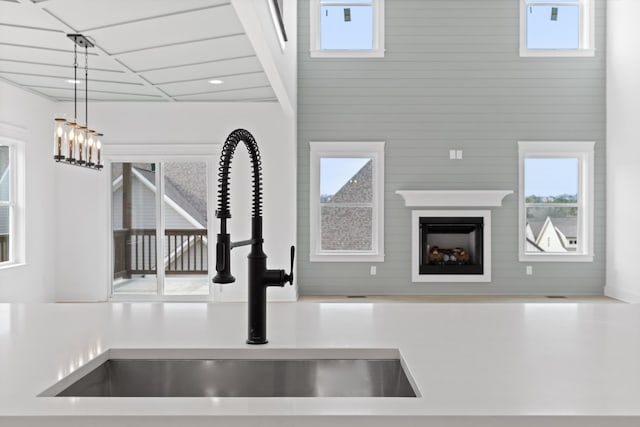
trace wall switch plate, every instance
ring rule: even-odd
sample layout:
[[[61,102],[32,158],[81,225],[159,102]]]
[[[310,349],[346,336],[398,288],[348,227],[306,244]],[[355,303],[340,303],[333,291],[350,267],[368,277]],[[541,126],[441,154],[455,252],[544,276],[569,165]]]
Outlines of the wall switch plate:
[[[457,150],[456,153],[456,159],[462,159],[463,157],[463,151],[461,150]]]
[[[370,269],[370,275],[376,275],[377,273],[377,267],[375,266],[371,266]]]
[[[533,270],[532,266],[528,265],[530,266],[526,266],[526,275],[533,275]]]
[[[457,159],[456,158],[456,150],[450,150],[449,153],[449,158],[453,160]]]

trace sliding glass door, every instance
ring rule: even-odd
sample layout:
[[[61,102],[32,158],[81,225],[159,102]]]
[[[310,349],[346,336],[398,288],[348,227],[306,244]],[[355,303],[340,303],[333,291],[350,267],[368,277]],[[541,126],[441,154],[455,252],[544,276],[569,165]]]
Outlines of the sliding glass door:
[[[208,296],[210,290],[208,276],[208,228],[207,213],[208,207],[207,162],[198,162],[111,163],[113,258],[113,296],[184,297],[200,298]]]
[[[174,162],[172,163],[163,163],[164,191],[165,195],[163,208],[164,216],[164,266],[165,270],[164,295],[209,295],[208,277],[207,198],[207,168],[205,162]]]

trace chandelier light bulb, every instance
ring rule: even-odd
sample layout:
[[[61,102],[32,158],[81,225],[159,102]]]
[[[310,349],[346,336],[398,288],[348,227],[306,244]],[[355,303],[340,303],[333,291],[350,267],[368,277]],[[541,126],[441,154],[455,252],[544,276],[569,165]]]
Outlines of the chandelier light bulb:
[[[64,128],[66,120],[62,115],[58,115],[54,120],[55,124],[54,131],[54,159],[59,162],[65,158],[63,154],[63,145],[67,142],[64,139]]]
[[[100,138],[104,135],[100,133],[97,133],[97,141],[96,145],[97,149],[97,159],[96,166],[98,169],[102,169],[101,151],[102,145]]]

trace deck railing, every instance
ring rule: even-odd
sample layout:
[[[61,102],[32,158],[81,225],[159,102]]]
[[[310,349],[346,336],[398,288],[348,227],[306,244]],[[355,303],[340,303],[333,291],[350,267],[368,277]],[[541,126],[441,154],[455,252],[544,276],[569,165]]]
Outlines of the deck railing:
[[[9,260],[9,235],[7,234],[0,234],[0,262],[4,262]]]
[[[156,256],[157,252],[156,229],[123,229],[113,231],[114,241],[114,274],[116,278],[129,277],[133,275],[156,274],[157,270]],[[164,244],[165,252],[164,266],[166,275],[189,274],[207,274],[208,270],[207,243],[206,245],[207,229],[166,229],[164,235]]]
[[[207,274],[208,270],[207,261],[207,246],[205,242],[207,235],[207,229],[175,229],[173,230],[165,230],[166,245],[168,258],[165,265],[165,274]]]

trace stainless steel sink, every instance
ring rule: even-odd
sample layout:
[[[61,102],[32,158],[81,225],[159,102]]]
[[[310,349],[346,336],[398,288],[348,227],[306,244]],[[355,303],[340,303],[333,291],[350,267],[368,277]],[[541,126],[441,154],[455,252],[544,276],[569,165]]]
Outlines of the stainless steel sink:
[[[124,359],[110,358],[55,395],[60,396],[125,397],[417,397],[399,359],[179,359]]]

